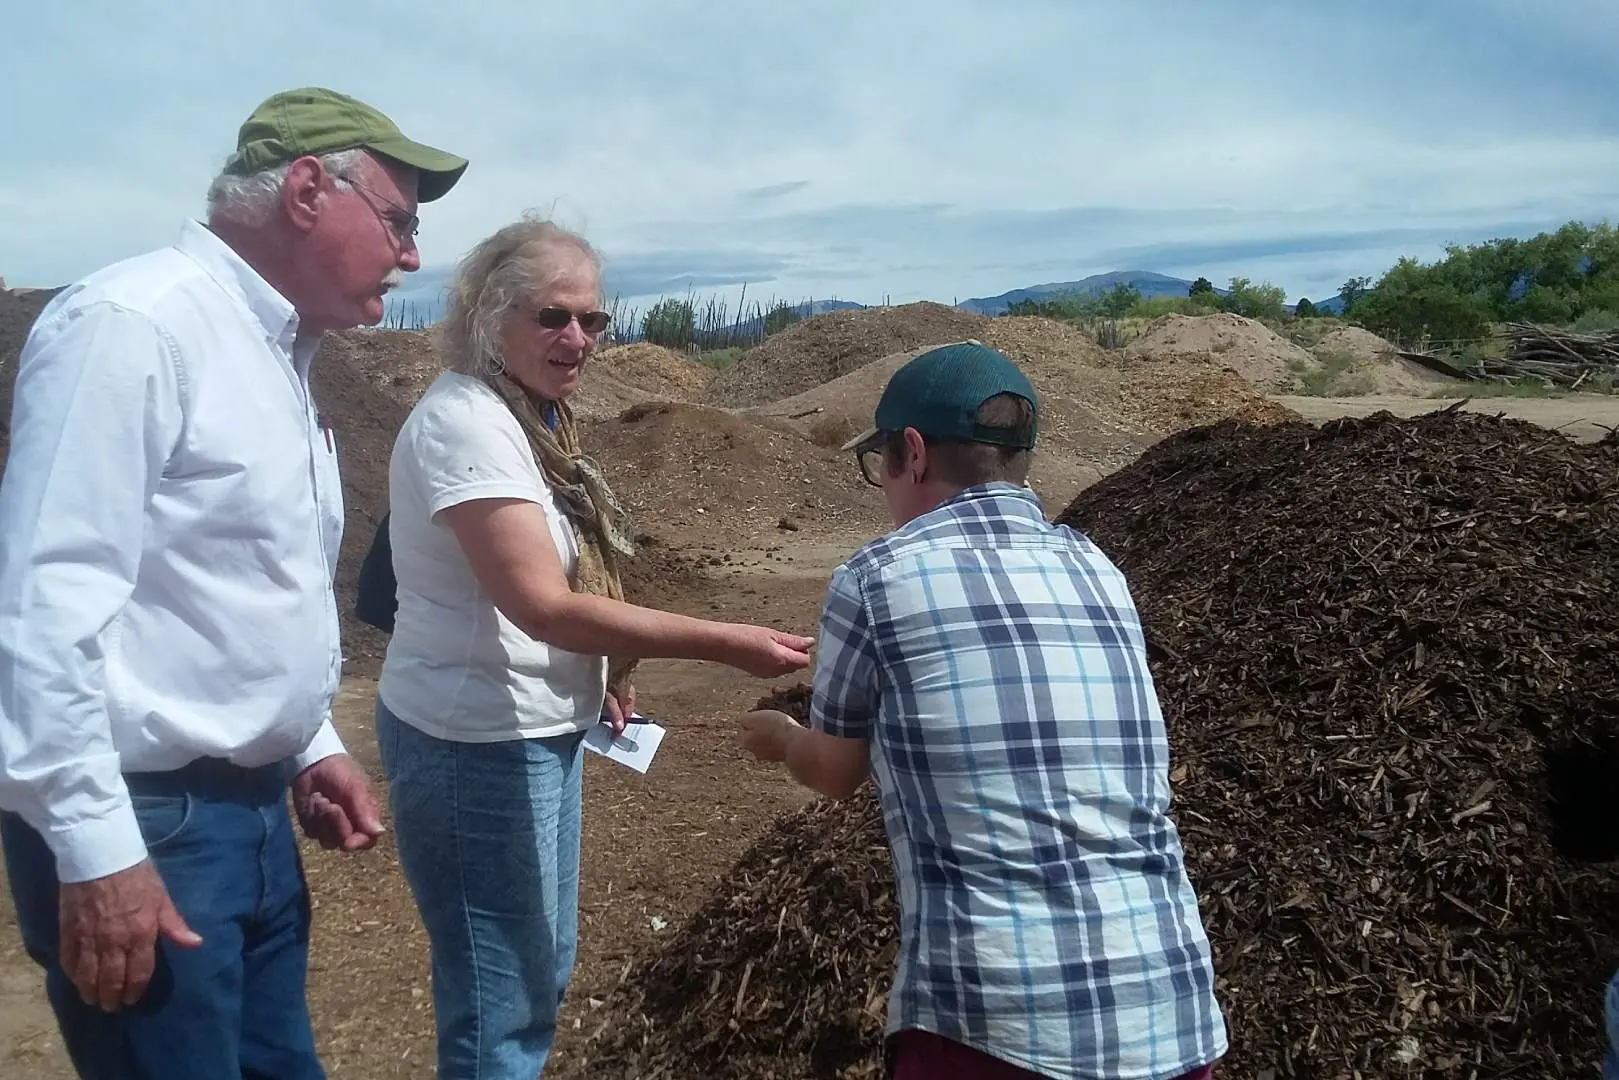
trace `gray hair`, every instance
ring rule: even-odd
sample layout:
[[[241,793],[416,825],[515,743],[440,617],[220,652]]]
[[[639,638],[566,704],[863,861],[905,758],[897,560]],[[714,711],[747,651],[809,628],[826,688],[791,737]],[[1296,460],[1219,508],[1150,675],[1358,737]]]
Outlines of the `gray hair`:
[[[476,245],[459,264],[449,284],[446,313],[438,328],[439,350],[446,369],[475,377],[500,373],[505,367],[502,354],[504,318],[512,309],[566,274],[574,265],[568,254],[586,259],[600,288],[601,257],[583,237],[546,219],[529,217],[505,226]]]
[[[225,220],[248,227],[262,226],[271,219],[287,177],[290,166],[289,162],[247,175],[238,175],[222,172],[212,182],[207,193],[206,203],[209,218]],[[319,155],[318,159],[327,173],[334,178],[343,179],[369,155],[361,147]]]

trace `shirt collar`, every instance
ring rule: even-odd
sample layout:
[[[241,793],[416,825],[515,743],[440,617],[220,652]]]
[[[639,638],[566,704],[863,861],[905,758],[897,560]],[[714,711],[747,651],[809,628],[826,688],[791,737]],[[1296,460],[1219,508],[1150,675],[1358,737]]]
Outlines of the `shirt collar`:
[[[224,288],[244,304],[261,325],[269,341],[292,353],[299,319],[293,305],[266,281],[226,243],[200,222],[192,220],[183,225],[176,248],[194,261]]]
[[[1027,504],[1025,510],[1044,519],[1043,506],[1037,494],[1027,486],[1001,481],[966,488],[940,505],[939,509],[953,508],[966,503],[996,499],[1012,499]]]

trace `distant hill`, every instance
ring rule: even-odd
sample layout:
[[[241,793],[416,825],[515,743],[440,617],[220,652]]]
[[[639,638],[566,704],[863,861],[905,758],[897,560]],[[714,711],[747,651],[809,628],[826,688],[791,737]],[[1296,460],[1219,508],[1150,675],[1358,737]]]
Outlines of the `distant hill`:
[[[1067,297],[1105,294],[1122,285],[1134,286],[1145,298],[1168,296],[1181,297],[1188,295],[1192,282],[1149,271],[1127,270],[1098,274],[1076,281],[1042,284],[1014,290],[993,297],[968,299],[959,303],[958,307],[981,315],[996,316],[1004,313],[1011,305],[1025,300],[1046,301]],[[1226,290],[1216,289],[1223,295]]]
[[[801,319],[816,316],[835,311],[858,309],[867,306],[857,303],[839,300],[816,300],[793,305],[793,309]],[[731,326],[730,330],[739,334],[750,335],[762,333],[764,318],[761,314],[737,322]]]

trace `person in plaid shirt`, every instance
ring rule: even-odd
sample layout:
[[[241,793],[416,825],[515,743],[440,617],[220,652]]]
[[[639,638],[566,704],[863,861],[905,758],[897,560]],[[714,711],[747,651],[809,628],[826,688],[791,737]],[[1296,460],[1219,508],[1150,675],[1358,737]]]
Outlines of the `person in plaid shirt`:
[[[1147,664],[1143,629],[1122,575],[1084,535],[1048,523],[1039,500],[1024,484],[1037,429],[1036,394],[1009,359],[975,341],[927,351],[897,370],[877,404],[874,429],[850,442],[866,481],[881,488],[898,528],[855,554],[833,573],[821,621],[809,728],[768,709],[741,718],[741,742],[761,760],[784,761],[798,781],[833,798],[849,798],[869,775],[874,779],[893,856],[901,919],[901,949],[889,1003],[887,1058],[895,1080],[1034,1077],[1163,1080],[1207,1077],[1228,1046],[1207,940],[1171,819],[1166,731]]]

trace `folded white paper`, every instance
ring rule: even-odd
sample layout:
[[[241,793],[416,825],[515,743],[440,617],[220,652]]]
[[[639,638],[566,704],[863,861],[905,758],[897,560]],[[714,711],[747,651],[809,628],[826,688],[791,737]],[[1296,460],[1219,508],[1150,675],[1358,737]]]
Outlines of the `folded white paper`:
[[[599,723],[587,731],[583,742],[586,748],[643,774],[647,771],[665,734],[663,727],[633,712],[622,734],[615,739],[608,724]]]

